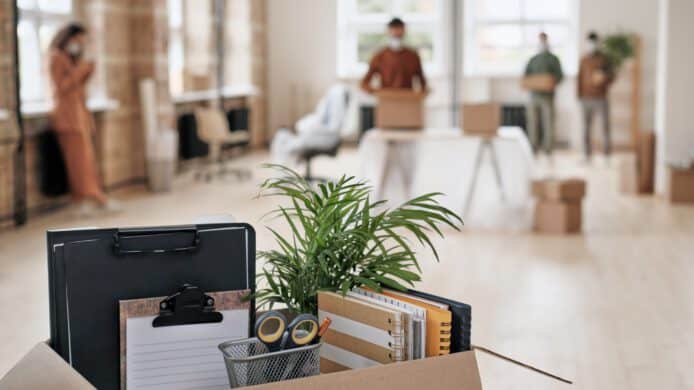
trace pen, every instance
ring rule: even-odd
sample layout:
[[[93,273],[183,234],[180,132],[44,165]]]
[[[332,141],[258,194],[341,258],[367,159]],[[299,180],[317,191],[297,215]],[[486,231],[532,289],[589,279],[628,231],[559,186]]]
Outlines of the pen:
[[[321,337],[323,336],[330,326],[332,322],[332,320],[328,317],[327,316],[321,324],[317,335],[316,342],[320,341]]]

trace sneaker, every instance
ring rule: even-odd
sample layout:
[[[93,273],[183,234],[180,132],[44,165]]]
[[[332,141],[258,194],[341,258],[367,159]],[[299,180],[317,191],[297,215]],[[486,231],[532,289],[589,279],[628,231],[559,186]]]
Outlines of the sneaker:
[[[81,218],[85,218],[93,216],[96,212],[96,207],[94,203],[90,201],[81,201],[74,209],[74,216]]]
[[[109,198],[104,205],[101,206],[101,210],[109,213],[113,213],[122,212],[123,208],[122,204],[118,201],[114,199]]]

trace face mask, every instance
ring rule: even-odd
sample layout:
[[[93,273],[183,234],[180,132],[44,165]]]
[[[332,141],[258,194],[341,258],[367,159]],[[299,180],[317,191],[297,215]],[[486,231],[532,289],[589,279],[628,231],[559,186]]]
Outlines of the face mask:
[[[589,41],[588,44],[588,49],[590,52],[594,52],[599,50],[599,46],[597,42],[593,41]]]
[[[79,57],[82,53],[83,48],[81,44],[74,42],[67,44],[66,50],[69,54],[75,57]]]
[[[393,37],[394,38],[390,38],[389,42],[389,46],[392,50],[399,51],[402,47],[402,39]]]
[[[544,42],[539,44],[539,50],[542,51],[547,51],[549,50],[549,46],[548,43],[544,43]]]

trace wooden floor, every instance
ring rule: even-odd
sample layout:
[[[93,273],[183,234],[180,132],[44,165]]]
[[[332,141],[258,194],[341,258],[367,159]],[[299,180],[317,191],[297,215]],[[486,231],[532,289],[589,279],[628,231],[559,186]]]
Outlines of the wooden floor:
[[[443,257],[439,264],[423,252],[424,281],[419,288],[468,302],[473,306],[473,342],[574,380],[575,386],[567,386],[480,353],[478,359],[485,389],[694,389],[694,207],[672,206],[657,198],[618,195],[615,163],[610,167],[601,163],[586,168],[578,165],[576,155],[564,155],[557,162],[557,171],[584,173],[589,181],[589,193],[584,205],[584,234],[572,236],[543,236],[526,233],[482,230],[468,224],[461,233],[450,232],[444,240],[436,240]],[[48,301],[44,230],[80,226],[125,226],[187,223],[199,215],[229,213],[256,226],[258,249],[274,246],[264,226],[274,222],[259,219],[274,203],[268,199],[255,199],[258,183],[267,172],[256,169],[253,182],[239,183],[233,180],[205,184],[183,177],[172,194],[154,195],[136,189],[118,195],[127,209],[120,215],[78,220],[65,211],[33,219],[25,228],[0,232],[0,376],[34,344],[48,337]],[[318,160],[316,166],[321,174],[356,173],[358,165],[356,152],[348,150],[334,160]],[[247,156],[240,162],[257,168],[267,155]]]

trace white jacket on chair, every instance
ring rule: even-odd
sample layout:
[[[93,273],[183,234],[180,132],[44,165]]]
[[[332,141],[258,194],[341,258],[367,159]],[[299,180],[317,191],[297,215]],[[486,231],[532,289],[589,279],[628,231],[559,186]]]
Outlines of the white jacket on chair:
[[[336,84],[329,89],[319,102],[313,112],[301,118],[295,125],[296,132],[286,129],[281,129],[276,133],[271,146],[272,157],[275,162],[281,164],[296,164],[299,156],[303,150],[312,149],[320,150],[329,148],[341,139],[343,126],[348,112],[355,99],[348,99],[349,93],[348,87],[341,84]]]

